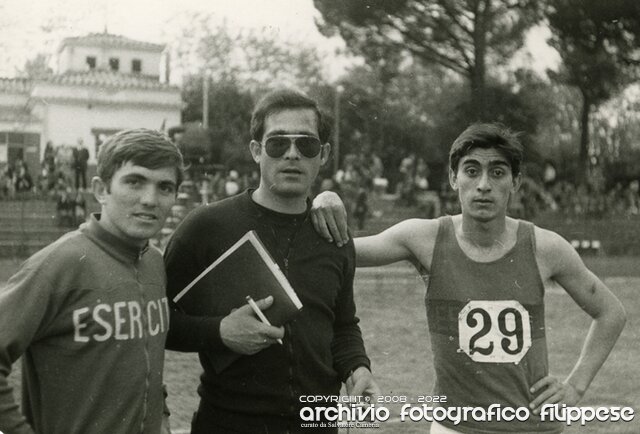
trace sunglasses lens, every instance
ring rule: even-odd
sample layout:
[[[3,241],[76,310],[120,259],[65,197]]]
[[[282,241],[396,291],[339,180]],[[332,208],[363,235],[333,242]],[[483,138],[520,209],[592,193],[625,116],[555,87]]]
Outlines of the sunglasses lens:
[[[287,137],[277,136],[273,136],[266,139],[265,145],[265,149],[268,156],[272,158],[278,158],[284,155],[289,148],[292,141]]]
[[[314,158],[320,153],[321,147],[321,143],[318,138],[311,136],[299,136],[295,137],[289,136],[272,136],[267,138],[264,144],[267,155],[272,158],[280,158],[288,151],[293,140],[301,156],[308,158]]]
[[[308,158],[312,158],[316,157],[319,153],[321,149],[321,145],[320,140],[314,137],[308,136],[304,136],[296,139],[295,142],[298,149],[302,155]]]

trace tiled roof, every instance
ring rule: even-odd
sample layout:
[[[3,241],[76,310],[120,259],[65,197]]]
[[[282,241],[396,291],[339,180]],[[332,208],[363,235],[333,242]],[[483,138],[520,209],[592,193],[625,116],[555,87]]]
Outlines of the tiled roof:
[[[31,80],[24,78],[4,78],[0,77],[0,91],[5,92],[27,93],[31,87]]]
[[[157,77],[134,74],[126,74],[121,72],[117,72],[101,70],[81,72],[69,71],[65,73],[53,75],[42,80],[49,83],[65,85],[90,86],[95,86],[116,88],[158,89],[158,90],[175,88],[173,86],[160,82]]]
[[[158,52],[162,51],[165,47],[164,45],[130,39],[124,36],[107,33],[92,33],[85,36],[65,38],[60,45],[58,51],[61,51],[65,45],[98,46],[103,46],[115,48],[127,48],[141,50],[158,51]]]

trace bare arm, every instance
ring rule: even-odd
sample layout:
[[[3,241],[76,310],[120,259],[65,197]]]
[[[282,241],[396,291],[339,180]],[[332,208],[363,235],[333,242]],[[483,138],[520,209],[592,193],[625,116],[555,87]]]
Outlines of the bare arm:
[[[626,315],[623,307],[619,300],[604,284],[600,279],[587,269],[580,257],[567,241],[554,232],[536,229],[538,251],[537,256],[542,269],[548,270],[548,277],[562,286],[579,306],[593,318],[579,357],[570,374],[562,383],[556,384],[546,377],[533,386],[536,391],[546,388],[532,403],[533,409],[544,403],[563,402],[572,406],[582,397],[610,353],[622,330],[626,321]]]
[[[377,266],[385,265],[404,260],[410,260],[417,266],[421,265],[428,270],[438,228],[438,220],[409,219],[401,222],[376,235],[354,239],[356,251],[356,263],[358,267]]]
[[[401,222],[376,235],[358,238],[354,239],[356,251],[356,265],[360,267],[381,266],[408,259],[418,267],[429,269],[434,245],[439,225],[437,220],[410,219]],[[346,211],[343,203],[337,194],[330,192],[323,192],[314,199],[311,211],[311,218],[317,232],[331,243],[334,239],[339,246],[344,245],[348,240],[346,220]]]

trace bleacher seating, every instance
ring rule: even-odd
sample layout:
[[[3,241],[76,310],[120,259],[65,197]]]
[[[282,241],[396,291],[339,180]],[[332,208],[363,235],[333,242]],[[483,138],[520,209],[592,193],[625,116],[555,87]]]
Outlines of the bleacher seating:
[[[559,214],[547,213],[537,217],[534,222],[540,226],[557,232],[568,240],[581,255],[588,256],[598,255],[617,256],[640,256],[640,217],[621,217],[613,219],[601,220],[582,218],[568,218]],[[30,199],[32,200],[0,201],[0,257],[26,257],[50,243],[72,228],[60,227],[57,219],[55,202],[42,199]],[[353,230],[354,236],[363,236],[378,233],[402,220],[410,218],[426,218],[418,208],[399,205],[394,195],[371,195],[369,205],[372,212],[363,230]],[[177,226],[187,213],[202,202],[199,192],[188,183],[181,187],[175,204],[162,230],[152,241],[157,246],[162,249]],[[99,211],[98,205],[91,194],[87,193],[87,212]]]

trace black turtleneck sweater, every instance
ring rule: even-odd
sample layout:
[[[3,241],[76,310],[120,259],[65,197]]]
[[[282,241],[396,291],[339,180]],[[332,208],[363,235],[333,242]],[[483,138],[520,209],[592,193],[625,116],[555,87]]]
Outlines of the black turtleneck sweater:
[[[339,395],[341,384],[352,370],[360,366],[369,366],[360,331],[353,295],[355,256],[353,241],[341,248],[325,240],[316,233],[307,212],[300,214],[282,214],[263,207],[252,201],[250,190],[240,195],[198,208],[189,214],[177,229],[165,252],[168,283],[167,292],[170,300],[249,230],[255,230],[292,285],[304,306],[300,314],[285,326],[284,345],[274,345],[252,356],[243,356],[218,375],[211,365],[208,356],[225,349],[220,337],[219,325],[222,317],[193,317],[180,312],[171,304],[171,324],[167,340],[167,349],[199,353],[204,372],[199,390],[202,401],[208,407],[249,416],[295,417],[303,405],[299,401],[299,395]]]

